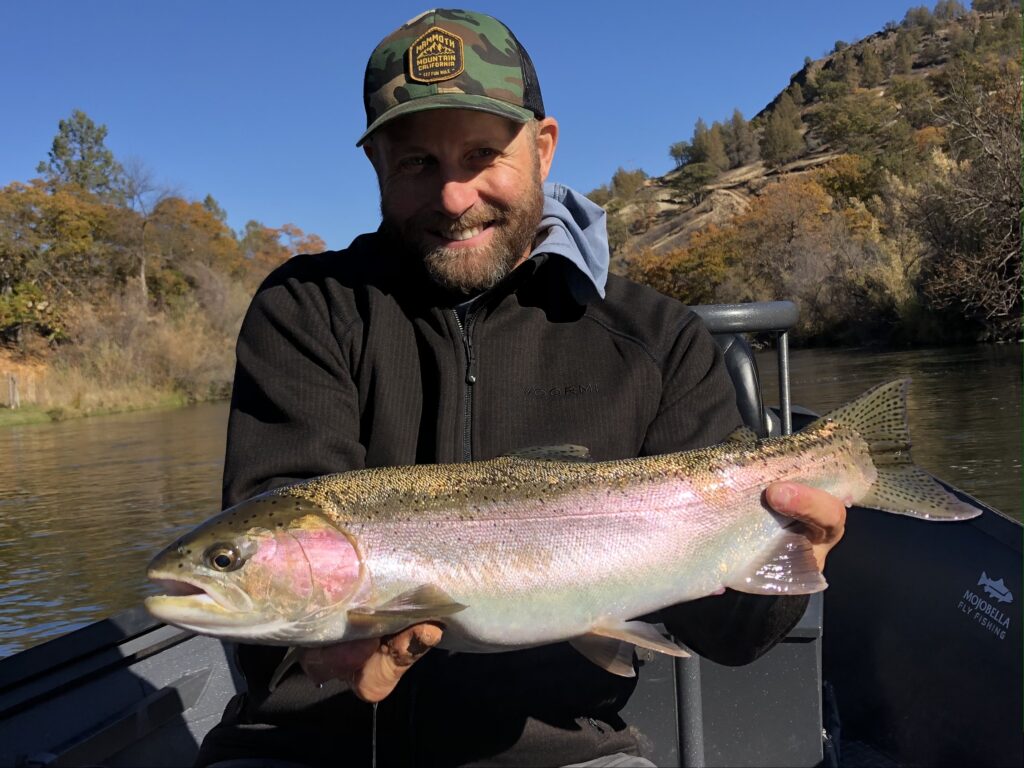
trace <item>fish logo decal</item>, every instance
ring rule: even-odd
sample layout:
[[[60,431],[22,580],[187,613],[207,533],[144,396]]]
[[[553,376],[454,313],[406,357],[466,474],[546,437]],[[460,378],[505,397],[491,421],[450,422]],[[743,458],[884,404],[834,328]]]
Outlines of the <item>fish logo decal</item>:
[[[995,600],[1001,603],[1009,603],[1013,601],[1013,595],[1006,587],[1002,578],[995,580],[988,579],[986,572],[983,571],[979,580],[978,586],[982,586],[985,593]]]

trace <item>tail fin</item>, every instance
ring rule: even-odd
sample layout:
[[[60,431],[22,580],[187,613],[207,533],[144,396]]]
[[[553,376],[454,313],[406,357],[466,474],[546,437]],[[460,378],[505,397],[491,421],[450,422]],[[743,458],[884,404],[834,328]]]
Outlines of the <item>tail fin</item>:
[[[906,414],[906,397],[910,381],[904,379],[877,386],[852,402],[827,414],[823,418],[856,431],[867,443],[872,461],[877,471],[877,478],[865,496],[858,500],[857,504],[897,514],[938,521],[970,519],[981,514],[980,510],[963,502],[943,487],[930,475],[913,464],[910,454],[911,443]]]

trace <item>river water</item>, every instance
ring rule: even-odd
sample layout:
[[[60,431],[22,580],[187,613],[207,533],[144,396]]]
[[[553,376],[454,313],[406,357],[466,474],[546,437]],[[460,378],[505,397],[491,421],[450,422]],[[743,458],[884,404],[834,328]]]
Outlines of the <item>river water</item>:
[[[144,576],[145,564],[159,549],[218,509],[227,404],[217,403],[170,411],[141,412],[0,430],[0,656],[5,656],[138,604],[148,590]],[[792,401],[820,413],[846,402],[877,383],[908,375],[913,379],[908,411],[917,464],[1012,516],[1021,517],[1021,349],[1008,345],[890,353],[808,350],[791,354]],[[761,352],[759,359],[767,403],[778,402],[773,356]]]

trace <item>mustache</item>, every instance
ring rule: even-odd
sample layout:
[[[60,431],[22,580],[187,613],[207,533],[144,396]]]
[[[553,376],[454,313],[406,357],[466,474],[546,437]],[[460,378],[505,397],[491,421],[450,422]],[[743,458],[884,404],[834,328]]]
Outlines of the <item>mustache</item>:
[[[403,228],[408,232],[428,230],[438,232],[442,234],[450,234],[490,224],[503,224],[507,218],[507,212],[495,206],[486,204],[481,206],[475,206],[473,210],[464,214],[456,219],[446,216],[435,211],[426,212],[417,215],[406,221]]]

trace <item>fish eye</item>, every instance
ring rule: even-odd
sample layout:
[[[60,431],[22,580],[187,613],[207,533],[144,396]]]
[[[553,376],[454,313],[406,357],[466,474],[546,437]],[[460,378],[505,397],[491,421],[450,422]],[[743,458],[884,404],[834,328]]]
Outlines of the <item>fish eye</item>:
[[[215,570],[223,572],[231,571],[240,567],[245,562],[238,551],[234,546],[227,544],[215,544],[208,549],[204,555],[204,559],[209,566]]]

